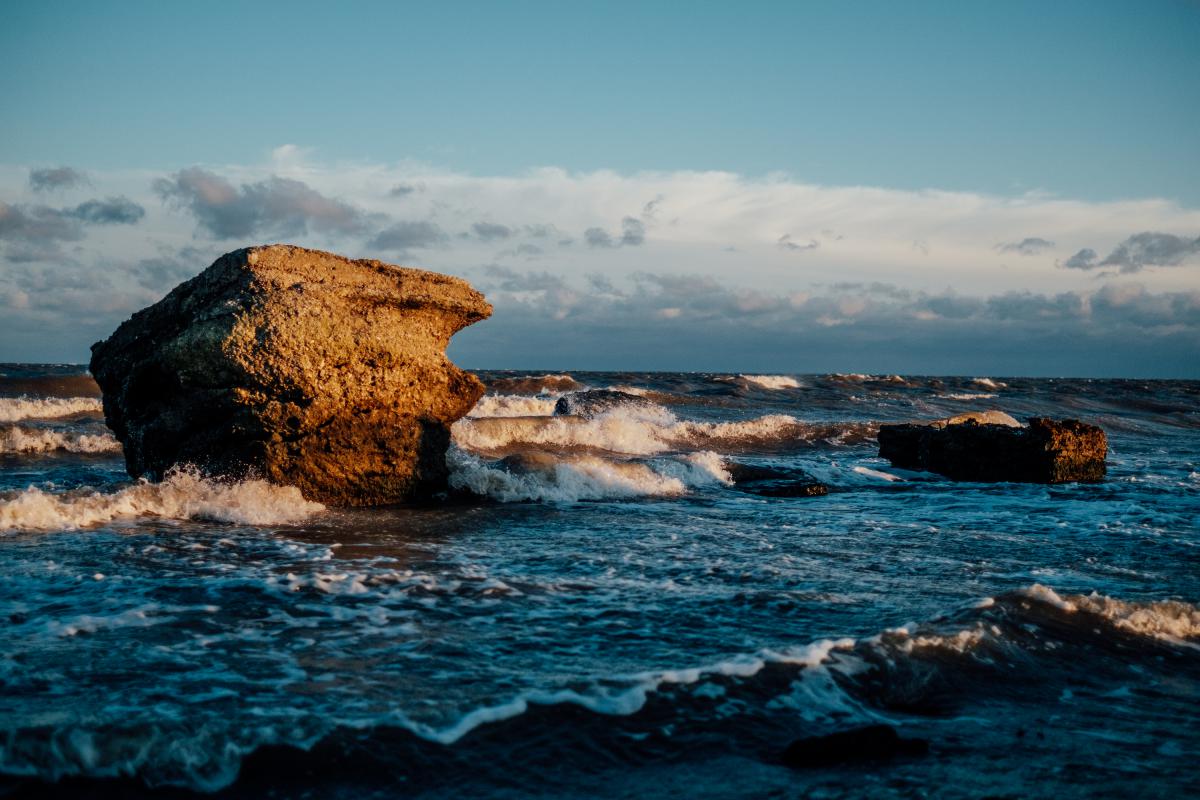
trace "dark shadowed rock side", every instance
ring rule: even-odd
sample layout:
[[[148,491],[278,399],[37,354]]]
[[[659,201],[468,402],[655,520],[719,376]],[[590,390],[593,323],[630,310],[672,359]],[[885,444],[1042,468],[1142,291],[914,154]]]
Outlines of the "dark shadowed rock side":
[[[793,741],[782,754],[783,763],[794,768],[819,768],[848,763],[882,760],[905,756],[919,756],[929,752],[928,740],[917,738],[903,738],[892,726],[880,724],[867,726],[820,736],[807,737]]]
[[[453,333],[490,315],[492,307],[466,281],[440,274],[285,245],[273,245],[233,251],[121,325],[107,340],[93,345],[90,368],[101,388],[106,421],[123,445],[129,474],[160,479],[173,464],[193,464],[207,474],[240,477],[251,473],[273,482],[297,486],[308,498],[334,505],[378,505],[422,498],[445,487],[449,425],[467,413],[485,390],[481,381],[448,361],[444,351]]]
[[[879,455],[897,467],[935,472],[955,480],[985,482],[1005,481],[1042,483],[1093,482],[1104,480],[1106,470],[1107,441],[1103,429],[1075,420],[1056,420],[1034,418],[1024,427],[1006,423],[982,424],[974,419],[950,420],[929,424],[882,425],[878,433]]]

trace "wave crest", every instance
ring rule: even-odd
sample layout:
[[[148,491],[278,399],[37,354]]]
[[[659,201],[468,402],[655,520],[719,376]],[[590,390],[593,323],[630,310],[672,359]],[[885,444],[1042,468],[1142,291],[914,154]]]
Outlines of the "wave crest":
[[[795,443],[808,444],[819,441],[828,441],[835,444],[860,440],[872,434],[873,426],[867,423],[825,424],[807,423],[789,415],[774,414],[737,422],[709,422],[680,420],[668,410],[660,408],[620,407],[587,419],[570,416],[548,417],[469,418],[458,421],[452,428],[454,442],[461,447],[484,454],[503,455],[532,447],[571,451],[596,451],[634,455],[652,455],[678,450],[734,450],[776,447]]]
[[[801,384],[793,377],[781,375],[751,375],[741,374],[738,377],[747,383],[762,389],[773,390],[779,390],[795,388],[800,388]]]
[[[553,414],[558,395],[529,396],[517,395],[484,395],[466,416],[478,418],[536,416],[548,416]]]
[[[121,452],[122,446],[110,433],[90,434],[49,430],[34,430],[13,426],[0,431],[0,454],[38,454],[60,451],[93,454]]]
[[[719,456],[710,452],[695,453],[675,459],[663,459],[647,462],[623,461],[588,455],[564,458],[530,459],[513,468],[500,462],[487,462],[455,447],[449,454],[451,468],[450,483],[453,488],[470,492],[504,502],[534,501],[563,502],[616,499],[650,496],[672,496],[686,493],[692,487],[731,483],[731,479]]]
[[[15,398],[0,398],[0,422],[14,422],[30,419],[44,419],[57,418],[82,414],[102,414],[102,405],[100,399],[91,397],[45,398],[23,396]]]
[[[553,392],[565,392],[583,389],[584,385],[577,381],[570,374],[545,374],[506,378],[496,378],[488,382],[489,389],[500,392],[506,392],[520,394],[535,394]]]
[[[118,520],[154,517],[184,520],[197,519],[253,525],[295,524],[324,509],[321,504],[307,501],[295,487],[278,486],[261,480],[249,480],[227,483],[201,477],[195,470],[174,470],[160,484],[142,481],[113,493],[82,491],[54,494],[32,486],[20,492],[10,493],[0,503],[0,531],[25,530],[75,530]]]

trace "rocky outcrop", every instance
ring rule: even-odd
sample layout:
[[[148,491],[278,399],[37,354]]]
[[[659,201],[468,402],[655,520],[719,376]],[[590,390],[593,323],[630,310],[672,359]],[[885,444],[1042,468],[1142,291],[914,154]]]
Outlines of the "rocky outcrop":
[[[102,389],[106,421],[123,445],[130,475],[159,478],[175,464],[193,464],[208,474],[228,476],[255,474],[273,482],[298,486],[307,498],[335,505],[377,505],[419,498],[443,489],[448,474],[444,456],[450,440],[449,425],[467,413],[485,390],[481,381],[448,361],[444,351],[453,333],[490,315],[492,307],[466,281],[445,275],[284,245],[274,245],[233,251],[147,309],[138,312],[92,350],[91,371]]]
[[[1042,483],[1091,482],[1104,480],[1107,443],[1105,433],[1098,427],[1075,420],[1030,419],[1028,426],[1014,426],[1004,421],[982,424],[975,419],[952,419],[930,424],[882,425],[878,433],[879,455],[897,467],[935,472],[955,480],[985,482],[1005,481]]]

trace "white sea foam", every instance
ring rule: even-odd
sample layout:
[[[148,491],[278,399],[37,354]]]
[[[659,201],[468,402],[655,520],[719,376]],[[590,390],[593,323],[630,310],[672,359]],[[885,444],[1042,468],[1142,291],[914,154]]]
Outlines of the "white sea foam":
[[[1007,387],[1007,384],[987,377],[977,377],[972,380],[972,383],[990,389],[998,389]]]
[[[0,454],[30,454],[60,451],[80,453],[101,453],[120,452],[122,446],[110,433],[90,434],[65,431],[29,429],[14,426],[0,430]]]
[[[248,480],[232,483],[224,483],[203,478],[191,471],[177,469],[159,484],[142,481],[113,493],[85,492],[80,491],[56,494],[33,487],[0,499],[0,531],[17,530],[58,530],[83,528],[116,520],[155,517],[175,519],[199,519],[255,525],[288,524],[298,522],[322,510],[323,505],[305,500],[297,488],[273,485],[261,480]]]
[[[816,438],[842,435],[826,426],[815,426],[788,415],[774,414],[743,421],[718,423],[681,420],[663,408],[633,408],[626,405],[588,419],[570,416],[550,417],[469,418],[456,422],[452,429],[454,441],[461,447],[483,453],[498,454],[529,446],[582,450],[596,450],[633,455],[650,455],[684,449],[718,449],[775,443],[786,440],[811,441]]]
[[[749,375],[743,374],[738,376],[751,384],[764,389],[773,390],[780,390],[792,388],[800,388],[801,384],[793,377],[780,375]]]
[[[539,416],[545,416],[553,414],[558,395],[523,396],[519,395],[484,395],[467,416],[477,418]]]
[[[14,422],[29,419],[48,419],[86,413],[93,414],[102,414],[102,404],[98,398],[84,397],[54,398],[42,398],[24,396],[15,398],[0,398],[0,422]]]
[[[1188,603],[1177,601],[1161,601],[1137,602],[1125,601],[1099,594],[1062,596],[1049,587],[1038,583],[1019,592],[1025,596],[1048,604],[1068,613],[1084,612],[1102,617],[1115,627],[1125,632],[1158,638],[1176,642],[1200,637],[1200,609]]]
[[[991,399],[998,397],[997,393],[949,393],[936,396],[941,399],[962,400],[968,400]]]
[[[699,452],[676,458],[657,459],[645,462],[608,459],[590,455],[557,458],[515,471],[495,462],[490,463],[455,447],[449,452],[450,486],[505,502],[532,501],[569,502],[654,496],[670,496],[683,494],[693,487],[732,482],[720,456],[710,452]]]

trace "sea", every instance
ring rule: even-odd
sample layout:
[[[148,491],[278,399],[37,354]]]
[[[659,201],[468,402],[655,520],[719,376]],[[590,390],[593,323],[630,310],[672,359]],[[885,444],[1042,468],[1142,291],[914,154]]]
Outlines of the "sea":
[[[262,481],[220,482],[182,466],[159,484],[131,480],[103,417],[97,388],[81,366],[0,364],[0,797],[496,797],[730,798],[753,797],[1197,797],[1200,789],[1200,382],[842,374],[479,372],[489,391],[453,431],[451,491],[445,499],[412,507],[334,510]],[[971,484],[893,468],[877,456],[876,431],[882,422],[935,419],[988,408],[1026,417],[1076,418],[1103,427],[1109,438],[1108,479],[1096,484]],[[781,757],[789,742],[881,724],[928,743],[928,752],[794,768]],[[830,487],[823,497],[764,497],[732,482],[731,463],[801,471]],[[585,417],[554,415],[559,400],[589,389],[618,389],[632,398]]]

